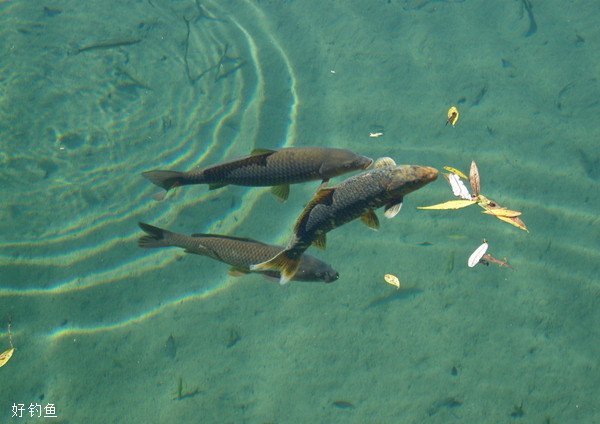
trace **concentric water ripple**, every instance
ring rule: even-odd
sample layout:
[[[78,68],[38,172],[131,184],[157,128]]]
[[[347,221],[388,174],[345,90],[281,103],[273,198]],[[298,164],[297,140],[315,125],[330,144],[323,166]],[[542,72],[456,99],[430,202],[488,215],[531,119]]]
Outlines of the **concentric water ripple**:
[[[216,231],[233,234],[264,190],[239,190],[229,196],[226,189],[209,193],[204,186],[179,191],[160,203],[150,199],[156,188],[140,176],[141,171],[157,168],[187,169],[242,155],[257,147],[277,148],[293,141],[296,103],[295,78],[288,60],[278,42],[262,25],[264,18],[258,9],[248,3],[225,4],[190,2],[175,5],[170,2],[150,1],[138,4],[136,16],[130,16],[127,26],[109,26],[108,12],[97,5],[85,4],[86,10],[61,11],[51,16],[40,16],[40,9],[26,4],[12,6],[10,21],[0,33],[6,40],[4,55],[15,49],[21,54],[4,72],[0,110],[3,134],[0,173],[4,183],[0,189],[7,206],[0,208],[0,265],[3,269],[1,295],[16,298],[93,291],[107,298],[118,297],[128,279],[143,279],[144,274],[157,271],[181,256],[177,251],[140,251],[134,242],[139,235],[137,220],[172,226],[180,215],[200,217],[183,232]],[[19,16],[39,16],[39,24],[20,20]],[[112,10],[109,15],[117,17],[119,10]],[[67,26],[81,31],[65,32]],[[90,23],[90,13],[98,18]]]

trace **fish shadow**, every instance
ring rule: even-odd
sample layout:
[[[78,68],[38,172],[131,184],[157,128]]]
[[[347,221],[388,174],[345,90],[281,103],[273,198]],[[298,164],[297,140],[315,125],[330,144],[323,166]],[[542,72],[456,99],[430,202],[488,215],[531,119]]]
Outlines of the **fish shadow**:
[[[375,307],[385,305],[394,301],[404,300],[415,297],[423,293],[422,289],[412,287],[393,291],[382,296],[375,298],[368,303],[365,309],[369,309]]]

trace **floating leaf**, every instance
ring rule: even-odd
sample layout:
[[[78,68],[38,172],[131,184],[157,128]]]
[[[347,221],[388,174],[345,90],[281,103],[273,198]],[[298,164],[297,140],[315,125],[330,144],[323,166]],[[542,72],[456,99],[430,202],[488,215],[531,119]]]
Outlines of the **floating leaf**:
[[[447,119],[446,126],[449,122],[452,126],[455,126],[459,118],[459,113],[458,109],[454,106],[450,107],[447,113]]]
[[[473,194],[474,197],[479,196],[480,192],[480,178],[477,166],[475,161],[472,161],[471,164],[469,176],[469,179]]]
[[[472,197],[465,185],[457,174],[444,174],[444,176],[450,185],[452,189],[454,196],[459,197],[465,200],[471,200]]]
[[[481,259],[485,254],[488,248],[488,243],[484,241],[484,243],[479,246],[470,256],[468,260],[468,267],[473,267],[479,263]]]
[[[466,207],[477,203],[477,200],[452,200],[446,202],[429,206],[416,207],[418,209],[431,210],[439,210],[458,209]]]
[[[0,354],[0,367],[4,366],[10,359],[12,356],[15,350],[16,349],[12,347],[5,351]]]
[[[522,213],[518,211],[509,210],[505,208],[501,207],[499,208],[487,208],[483,212],[483,213],[496,216],[503,216],[509,218],[513,218],[521,215]]]
[[[494,257],[490,254],[486,254],[482,257],[481,261],[483,262],[492,263],[496,264],[501,267],[507,267],[512,269],[513,267],[509,264],[507,259],[505,257],[502,261]]]
[[[495,216],[499,219],[512,225],[525,231],[529,232],[525,224],[520,218],[516,217]]]
[[[518,217],[521,213],[517,211],[507,210],[509,209],[504,208],[495,202],[480,195],[479,197],[484,199],[488,202],[480,202],[479,205],[486,210],[483,212],[492,215],[499,219],[528,232],[527,228],[523,221]]]
[[[384,276],[384,280],[389,284],[395,286],[398,290],[400,287],[400,283],[399,278],[392,274],[385,274]]]
[[[457,175],[463,179],[468,180],[468,178],[464,173],[457,169],[449,166],[445,166],[444,169],[449,172]]]

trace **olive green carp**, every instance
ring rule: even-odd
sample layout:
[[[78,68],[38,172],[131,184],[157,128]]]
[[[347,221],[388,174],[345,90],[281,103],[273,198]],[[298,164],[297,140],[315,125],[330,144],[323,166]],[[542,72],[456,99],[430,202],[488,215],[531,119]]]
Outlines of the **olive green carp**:
[[[260,271],[250,271],[250,265],[271,258],[283,249],[283,247],[266,244],[255,240],[212,234],[195,234],[189,236],[172,232],[140,222],[139,226],[147,234],[139,238],[138,245],[143,248],[178,247],[185,249],[185,252],[206,256],[230,265],[230,274],[236,276],[253,272],[261,273],[268,277],[280,279],[279,272],[270,270]],[[304,255],[298,266],[298,270],[293,279],[299,281],[318,281],[329,283],[338,279],[339,275],[331,266],[310,255]]]
[[[385,216],[392,219],[400,210],[404,196],[437,179],[438,172],[435,168],[413,165],[397,165],[390,157],[376,160],[374,169],[347,179],[334,187],[321,188],[314,196],[301,213],[295,224],[292,237],[286,248],[268,261],[251,265],[251,269],[257,271],[277,271],[281,273],[280,283],[284,284],[294,277],[304,252],[311,244],[324,248],[326,243],[326,233],[359,217],[370,227],[376,229],[380,226],[374,210],[385,205]]]
[[[271,186],[273,194],[282,200],[286,200],[289,194],[289,185],[297,183],[319,180],[326,182],[331,178],[353,171],[365,169],[371,165],[372,159],[365,157],[344,149],[320,147],[295,147],[276,150],[256,149],[249,155],[244,157],[214,165],[206,168],[183,172],[166,170],[155,170],[142,173],[144,177],[167,191],[175,187],[194,184],[208,184],[211,190],[230,185],[253,186]]]

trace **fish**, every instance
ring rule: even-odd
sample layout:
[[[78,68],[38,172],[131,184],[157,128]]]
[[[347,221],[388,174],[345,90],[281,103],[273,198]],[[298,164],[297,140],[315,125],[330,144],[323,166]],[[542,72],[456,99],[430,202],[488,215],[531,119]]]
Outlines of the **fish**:
[[[368,168],[373,163],[372,159],[345,149],[318,147],[291,147],[278,150],[256,149],[247,156],[218,164],[205,168],[185,172],[166,170],[154,170],[141,173],[145,178],[167,191],[175,187],[194,184],[208,184],[210,190],[232,185],[251,186],[271,186],[273,194],[280,200],[285,201],[288,197],[290,184],[319,180],[325,183],[334,177],[350,172]]]
[[[294,277],[303,254],[311,245],[324,248],[326,244],[326,233],[344,224],[360,217],[365,224],[374,229],[378,229],[379,222],[374,210],[385,205],[385,218],[393,218],[400,210],[404,196],[437,179],[438,171],[432,167],[413,165],[398,165],[390,158],[379,158],[374,165],[374,169],[350,178],[333,187],[324,187],[318,190],[299,216],[295,224],[292,236],[286,248],[268,261],[251,265],[251,270],[275,270],[281,273],[280,284],[284,284]]]
[[[257,272],[274,279],[280,279],[279,272],[270,270],[260,271],[251,271],[250,265],[259,262],[265,261],[282,250],[283,246],[270,245],[252,239],[213,234],[193,234],[189,236],[172,232],[141,222],[138,226],[147,234],[139,238],[138,245],[142,248],[179,247],[185,249],[185,252],[206,256],[231,266],[229,274],[233,276],[239,276],[253,272]],[[305,255],[299,266],[298,272],[293,279],[298,281],[331,283],[339,279],[339,273],[329,265],[313,256]]]

